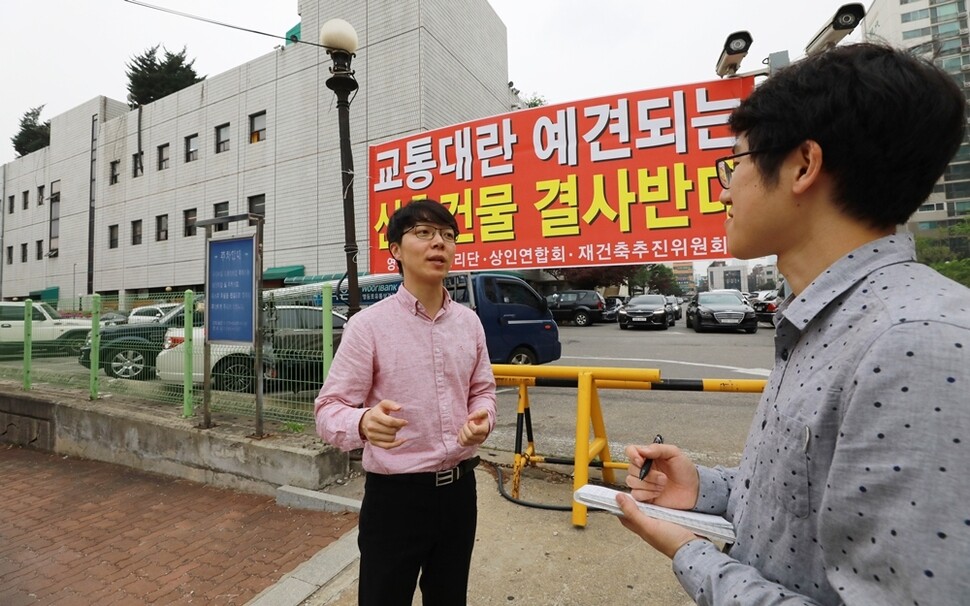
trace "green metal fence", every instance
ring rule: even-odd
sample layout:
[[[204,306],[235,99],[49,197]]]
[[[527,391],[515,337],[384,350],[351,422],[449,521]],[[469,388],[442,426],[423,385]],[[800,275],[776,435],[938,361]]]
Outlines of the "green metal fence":
[[[111,297],[96,295],[61,302],[69,307],[60,311],[60,318],[85,321],[78,337],[57,347],[36,341],[38,325],[29,300],[24,306],[24,340],[21,351],[5,351],[0,357],[0,376],[17,379],[27,391],[37,382],[86,390],[93,400],[107,395],[135,397],[180,406],[184,416],[201,416],[206,405],[212,411],[256,418],[257,377],[253,344],[209,344],[209,373],[205,368],[204,295],[186,291],[155,299]],[[262,381],[262,414],[265,419],[302,424],[313,423],[313,402],[325,377],[344,322],[344,316],[333,312],[331,286],[321,286],[320,290],[284,297],[267,290],[262,297]],[[160,314],[154,318],[147,308],[157,308]]]

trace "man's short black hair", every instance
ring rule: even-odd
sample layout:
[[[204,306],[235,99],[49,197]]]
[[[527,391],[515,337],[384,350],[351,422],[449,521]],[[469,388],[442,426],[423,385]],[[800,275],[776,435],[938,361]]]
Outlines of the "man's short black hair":
[[[400,243],[405,232],[418,223],[425,223],[452,228],[457,236],[459,232],[457,221],[452,213],[443,204],[431,199],[424,199],[410,202],[393,213],[388,223],[387,234],[388,243]],[[397,264],[399,273],[404,271],[399,260]]]
[[[866,43],[840,46],[794,63],[768,78],[731,114],[730,125],[735,134],[746,136],[749,150],[767,150],[752,157],[766,183],[776,185],[779,169],[789,152],[808,139],[817,142],[822,149],[823,169],[834,179],[836,201],[847,214],[880,229],[905,223],[924,201],[964,139],[966,99],[952,77],[930,63],[901,50],[882,45]]]

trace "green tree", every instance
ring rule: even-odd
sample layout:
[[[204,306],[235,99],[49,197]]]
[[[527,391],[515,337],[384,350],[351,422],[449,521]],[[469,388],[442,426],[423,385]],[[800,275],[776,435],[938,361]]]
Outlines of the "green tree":
[[[947,244],[943,241],[931,238],[921,237],[916,237],[916,252],[917,260],[928,265],[932,265],[946,262],[955,259],[956,256]]]
[[[646,280],[646,291],[664,294],[682,295],[681,289],[677,283],[671,268],[661,264],[648,265]]]
[[[966,258],[958,260],[932,264],[931,267],[943,275],[965,286],[970,287],[970,259]]]
[[[27,110],[20,120],[20,130],[11,140],[15,151],[19,157],[49,146],[50,141],[50,120],[40,123],[39,119],[44,105]]]
[[[627,265],[623,266],[597,266],[559,269],[549,271],[554,275],[569,283],[573,289],[593,289],[601,287],[627,284],[630,279],[642,266],[636,265]]]
[[[527,107],[531,108],[543,106],[547,104],[547,100],[541,95],[537,93],[532,93],[532,95],[524,100]]]
[[[129,106],[133,108],[153,102],[203,80],[205,76],[198,76],[193,67],[195,60],[187,61],[185,46],[179,53],[172,53],[163,48],[164,58],[158,59],[159,44],[148,49],[143,53],[132,58],[131,62],[126,64],[128,80]]]

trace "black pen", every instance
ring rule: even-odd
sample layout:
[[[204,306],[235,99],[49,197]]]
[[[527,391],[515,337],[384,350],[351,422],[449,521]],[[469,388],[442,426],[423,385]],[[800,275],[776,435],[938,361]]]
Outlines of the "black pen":
[[[639,480],[644,480],[644,479],[650,471],[653,460],[651,459],[646,459],[643,465],[640,470],[639,475]],[[652,442],[656,444],[663,444],[663,439],[661,435],[657,434]]]

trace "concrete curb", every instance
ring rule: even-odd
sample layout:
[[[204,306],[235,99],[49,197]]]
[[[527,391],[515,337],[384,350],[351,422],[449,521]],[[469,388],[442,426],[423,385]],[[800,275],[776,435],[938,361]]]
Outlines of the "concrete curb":
[[[265,590],[248,602],[246,606],[297,606],[318,591],[355,562],[359,556],[357,541],[358,529],[354,528],[340,539],[319,552],[310,559],[285,576],[278,582]]]
[[[276,501],[278,505],[292,508],[332,512],[332,513],[351,512],[359,513],[362,501],[287,485],[278,488],[276,492]]]

